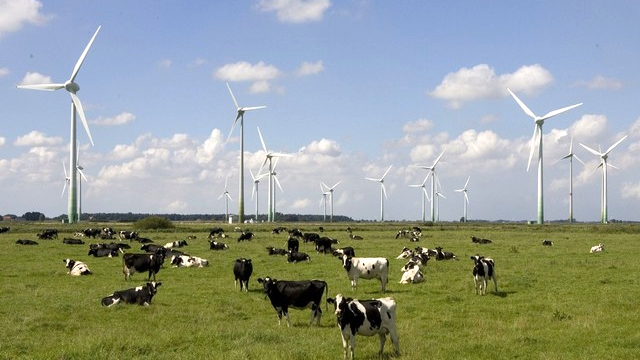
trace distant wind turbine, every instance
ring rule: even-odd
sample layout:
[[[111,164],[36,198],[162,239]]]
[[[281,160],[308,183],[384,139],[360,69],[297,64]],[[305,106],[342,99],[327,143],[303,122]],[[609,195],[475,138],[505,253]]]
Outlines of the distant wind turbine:
[[[380,191],[380,221],[384,221],[384,201],[387,197],[387,196],[384,184],[384,179],[390,170],[393,165],[391,165],[379,179],[375,178],[366,177],[367,180],[379,182],[381,190]]]
[[[441,190],[437,190],[435,194],[436,199],[434,200],[438,203],[436,204],[437,216],[437,221],[438,223],[440,219],[439,216],[439,206],[440,198],[446,199],[446,198],[442,192],[439,191]]]
[[[321,182],[321,189],[323,185],[325,187],[330,194],[330,222],[333,222],[334,208],[334,189],[342,182],[340,181],[339,181],[330,187],[325,184]]]
[[[260,179],[267,175],[268,174],[261,174],[257,176],[255,176],[251,170],[250,168],[250,172],[254,185],[252,189],[252,199],[253,199],[255,193],[255,221],[258,222],[258,218],[259,210],[258,206],[259,198],[258,194],[259,186]]]
[[[531,139],[530,150],[530,154],[527,167],[527,172],[529,169],[534,151],[537,145],[538,149],[538,213],[537,220],[538,224],[543,224],[544,222],[543,180],[543,141],[542,126],[546,120],[583,104],[581,103],[555,110],[550,112],[541,117],[534,114],[508,87],[508,91],[525,113],[531,117],[532,117],[535,123],[533,135]],[[538,143],[536,146],[536,139]]]
[[[284,157],[290,157],[294,155],[283,153],[275,152],[268,150],[261,133],[259,127],[257,127],[258,132],[259,136],[263,149],[265,152],[265,160],[261,166],[260,171],[261,172],[264,165],[269,164],[268,170],[269,178],[268,205],[268,222],[273,222],[275,215],[275,188],[274,181],[276,181],[282,192],[282,189],[279,182],[275,176],[275,163],[272,164],[273,158]]]
[[[602,167],[602,182],[601,205],[601,222],[606,224],[608,221],[607,194],[607,167],[610,166],[615,168],[614,166],[607,163],[608,156],[610,152],[624,140],[628,137],[626,135],[614,144],[607,149],[604,153],[593,149],[588,147],[580,142],[581,146],[593,154],[600,157],[601,161],[598,167]]]
[[[237,110],[237,114],[232,126],[231,130],[226,141],[228,141],[232,134],[235,126],[238,121],[240,122],[240,155],[239,178],[239,194],[238,223],[244,223],[244,132],[243,123],[244,113],[248,111],[266,108],[266,106],[242,107],[239,105],[228,83],[226,83],[228,89]]]
[[[435,213],[436,209],[435,208],[435,203],[434,203],[436,195],[436,183],[437,179],[436,174],[436,166],[444,154],[446,150],[446,148],[436,159],[431,166],[422,165],[418,165],[418,167],[424,169],[429,170],[427,177],[431,175],[431,222],[436,222]]]
[[[455,192],[459,192],[463,193],[463,222],[467,222],[467,206],[469,202],[468,195],[468,191],[467,187],[470,179],[470,176],[469,176],[463,188],[461,189],[454,190]]]
[[[330,193],[329,191],[325,191],[324,186],[323,188],[323,184],[321,181],[320,186],[322,196],[319,206],[322,206],[324,203],[323,221],[326,222],[327,212],[327,197]]]
[[[422,214],[422,221],[425,222],[426,220],[426,201],[430,201],[429,198],[428,193],[426,189],[426,183],[428,179],[429,176],[427,175],[421,184],[410,185],[408,186],[413,187],[422,188],[421,192],[422,208],[421,206]]]
[[[70,181],[70,177],[67,171],[65,163],[63,159],[63,170],[65,177],[65,182],[61,193],[61,197],[64,196],[64,193],[66,190]]]
[[[577,157],[573,152],[573,136],[571,137],[569,153],[559,160],[569,159],[569,221],[570,223],[574,222],[573,207],[573,184],[572,180],[573,176],[573,158],[574,158],[584,165],[584,162]]]
[[[227,189],[227,185],[228,179],[229,178],[225,179],[225,183],[224,192],[216,199],[218,200],[222,199],[224,196],[225,200],[225,213],[226,215],[225,220],[229,218],[229,213],[228,204],[229,200],[232,200],[228,190]]]
[[[80,100],[76,94],[80,88],[75,80],[82,65],[101,27],[100,25],[77,61],[69,79],[65,83],[49,84],[17,85],[17,87],[23,89],[29,89],[49,91],[64,89],[68,92],[71,98],[71,115],[70,138],[70,156],[69,187],[68,210],[68,219],[69,223],[74,223],[79,220],[78,213],[77,188],[76,183],[78,177],[76,151],[77,146],[76,127],[76,114],[79,114],[82,123],[92,145],[94,144]]]
[[[76,167],[80,176],[78,180],[78,221],[82,220],[81,219],[82,209],[82,178],[86,181],[88,181],[83,171],[84,169],[80,164],[79,152],[79,148],[78,147],[77,160],[77,165]]]

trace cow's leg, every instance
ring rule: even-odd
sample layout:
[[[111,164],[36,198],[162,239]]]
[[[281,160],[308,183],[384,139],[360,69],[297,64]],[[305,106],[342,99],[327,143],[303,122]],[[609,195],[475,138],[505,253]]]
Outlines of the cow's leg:
[[[349,344],[347,339],[345,338],[344,333],[341,333],[343,349],[343,358],[346,360],[348,355],[349,348]],[[345,331],[349,331],[348,329],[346,330],[342,330]]]
[[[389,334],[393,345],[395,350],[396,355],[398,355],[399,356],[401,354],[400,349],[398,335],[394,327],[393,331],[389,331]]]
[[[379,357],[382,358],[383,354],[384,347],[386,340],[386,335],[384,331],[381,331],[379,334],[380,344]]]
[[[478,294],[478,281],[477,277],[474,276],[474,282],[475,294]]]
[[[278,323],[279,327],[281,324],[282,313],[283,313],[282,309],[276,309],[277,313]]]
[[[247,280],[244,280],[244,286],[245,292],[248,292],[249,282],[248,278]]]
[[[352,289],[354,292],[357,288],[357,279],[352,279],[351,282]]]
[[[353,360],[355,355],[355,346],[356,334],[352,334],[352,335],[350,338],[350,345],[349,343],[350,351],[350,359]]]
[[[287,326],[290,328],[291,327],[290,323],[288,310],[285,310],[284,313],[287,324]]]
[[[497,282],[496,277],[494,272],[493,278],[494,286],[494,292],[496,293],[498,292],[497,287]]]

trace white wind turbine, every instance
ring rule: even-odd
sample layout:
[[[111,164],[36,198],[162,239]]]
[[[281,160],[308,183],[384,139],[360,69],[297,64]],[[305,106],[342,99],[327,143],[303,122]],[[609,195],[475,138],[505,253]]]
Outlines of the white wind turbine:
[[[229,217],[229,213],[228,204],[229,200],[233,200],[232,199],[227,188],[228,179],[229,178],[225,179],[225,183],[224,192],[216,199],[219,200],[224,197],[225,199],[225,211],[226,215],[225,219],[226,221]]]
[[[443,193],[439,190],[437,190],[435,194],[436,199],[435,200],[437,204],[436,203],[437,218],[437,222],[439,222],[439,206],[440,198],[446,199],[446,198]]]
[[[321,182],[321,190],[323,185],[325,187],[330,194],[330,222],[333,222],[334,208],[334,195],[333,197],[334,190],[341,182],[342,181],[338,181],[337,183],[330,187],[325,184]]]
[[[387,197],[385,188],[384,183],[384,179],[390,170],[393,165],[391,165],[379,179],[375,178],[366,177],[367,180],[379,182],[381,190],[380,191],[380,221],[384,221],[384,201]]]
[[[242,107],[239,105],[228,83],[226,84],[237,110],[237,114],[227,139],[227,143],[233,131],[236,124],[240,119],[240,155],[239,178],[239,194],[238,223],[244,223],[244,132],[243,123],[244,113],[248,111],[266,108],[266,106]]]
[[[427,175],[421,184],[410,185],[408,186],[413,187],[422,188],[421,194],[422,206],[422,221],[425,222],[426,220],[426,201],[430,201],[427,190],[426,189],[426,183],[429,176]]]
[[[260,131],[259,127],[257,127],[258,132],[265,155],[265,159],[260,169],[260,173],[262,171],[262,167],[268,163],[269,164],[269,168],[268,172],[269,176],[268,207],[268,222],[273,222],[275,215],[275,188],[274,181],[282,191],[280,184],[275,172],[275,167],[278,162],[272,163],[274,158],[276,158],[285,156],[289,157],[293,155],[289,154],[275,152],[268,150],[265,143]]]
[[[326,222],[327,208],[327,197],[330,193],[329,191],[325,191],[324,187],[322,186],[324,185],[321,181],[320,186],[322,196],[319,206],[322,206],[324,203],[324,210],[323,217],[323,221]]]
[[[437,179],[436,172],[436,166],[444,154],[446,150],[446,148],[436,159],[433,164],[434,165],[428,166],[422,165],[418,165],[418,167],[424,169],[429,170],[427,177],[431,176],[431,222],[436,222],[435,214],[436,210],[434,201],[436,196],[436,183]]]
[[[463,193],[463,222],[467,222],[467,206],[469,202],[468,195],[468,191],[467,187],[470,179],[470,176],[469,176],[463,188],[461,189],[454,190],[455,192],[459,192]]]
[[[538,205],[538,209],[537,220],[538,224],[543,224],[544,222],[543,180],[543,141],[542,126],[546,120],[583,104],[582,103],[576,104],[549,112],[543,116],[538,116],[533,113],[511,90],[507,88],[507,90],[526,114],[533,118],[535,125],[533,135],[531,139],[530,150],[530,154],[527,167],[527,172],[529,169],[535,148],[538,147],[538,197],[537,201]],[[536,138],[538,142],[536,145]]]
[[[574,158],[584,165],[584,162],[577,157],[573,152],[573,136],[571,137],[569,153],[559,160],[569,159],[569,221],[570,223],[574,221],[573,210],[573,185],[572,181],[573,175],[573,158]]]
[[[67,172],[66,165],[63,159],[63,170],[65,177],[65,182],[61,193],[61,197],[63,196],[65,191],[68,186],[70,181],[70,177],[68,173]]]
[[[602,182],[601,205],[601,223],[608,223],[607,191],[607,167],[610,166],[615,168],[614,166],[607,163],[608,156],[610,152],[624,140],[628,137],[626,135],[611,146],[604,152],[594,150],[581,143],[580,144],[581,146],[593,154],[600,157],[601,161],[598,167],[602,167]]]
[[[81,219],[82,209],[82,178],[83,180],[88,181],[83,171],[84,169],[80,164],[79,153],[79,149],[78,147],[77,160],[77,165],[76,167],[80,176],[80,178],[78,178],[78,221],[82,220]]]
[[[68,219],[69,223],[74,223],[78,221],[78,207],[76,182],[78,177],[76,151],[77,144],[76,131],[76,114],[79,114],[82,123],[92,145],[94,144],[83,109],[81,102],[76,94],[80,88],[75,80],[88,52],[98,33],[101,27],[99,26],[78,60],[75,65],[70,78],[65,83],[49,84],[17,85],[17,87],[23,89],[29,89],[49,91],[64,89],[68,92],[71,98],[71,115],[70,138],[70,155],[69,188],[68,211]]]
[[[255,221],[258,222],[258,218],[259,210],[258,206],[259,198],[258,193],[259,187],[259,183],[261,178],[267,175],[268,174],[263,174],[259,175],[256,177],[250,169],[250,172],[254,185],[252,189],[252,200],[254,196],[254,193],[256,198],[255,203]]]

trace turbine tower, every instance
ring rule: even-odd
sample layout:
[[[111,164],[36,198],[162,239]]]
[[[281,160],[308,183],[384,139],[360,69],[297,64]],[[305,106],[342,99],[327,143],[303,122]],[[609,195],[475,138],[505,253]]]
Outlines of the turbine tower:
[[[250,168],[250,172],[254,185],[252,189],[252,200],[254,196],[254,193],[256,198],[255,205],[255,221],[258,222],[258,218],[259,210],[258,205],[259,199],[258,195],[259,185],[260,179],[266,175],[267,174],[260,174],[256,178]]]
[[[468,195],[468,191],[467,187],[470,179],[470,176],[469,176],[463,188],[461,189],[454,190],[455,192],[459,192],[463,193],[463,222],[467,222],[467,206],[469,202]]]
[[[224,192],[216,199],[219,200],[224,197],[225,199],[225,215],[226,213],[225,222],[229,217],[229,213],[228,204],[229,200],[232,200],[230,196],[229,192],[227,189],[227,185],[228,179],[229,178],[225,179],[225,183]]]
[[[434,165],[428,166],[422,165],[418,165],[418,167],[424,169],[429,170],[427,177],[431,176],[431,213],[430,217],[431,222],[436,222],[435,214],[436,210],[435,207],[436,187],[436,183],[437,179],[435,170],[438,163],[444,154],[446,150],[446,148],[436,159],[433,164]]]
[[[426,201],[430,201],[427,190],[426,189],[426,183],[429,176],[427,175],[421,184],[410,185],[408,186],[413,187],[422,188],[421,194],[422,206],[422,222],[426,222]]]
[[[268,161],[269,167],[269,172],[268,170],[269,178],[268,207],[267,222],[274,222],[275,212],[275,190],[274,181],[277,182],[278,188],[279,186],[282,192],[282,189],[276,176],[275,169],[275,163],[272,163],[274,157],[275,158],[286,156],[292,156],[291,154],[281,153],[275,152],[268,150],[265,143],[260,131],[259,127],[257,127],[258,132],[265,155],[265,159],[261,167],[259,172],[261,172],[263,167]]]
[[[85,169],[80,165],[79,154],[79,149],[78,147],[77,160],[77,165],[76,167],[80,176],[78,179],[78,221],[82,220],[81,219],[82,209],[82,178],[86,181],[88,181],[83,171]]]
[[[569,219],[569,223],[574,222],[573,209],[573,185],[572,181],[573,175],[573,157],[584,165],[584,162],[577,157],[573,152],[573,135],[571,138],[569,153],[565,156],[559,160],[569,159]]]
[[[440,219],[439,216],[439,206],[440,198],[446,199],[446,198],[442,192],[439,191],[441,190],[437,190],[435,194],[436,198],[437,206],[436,204],[437,217],[437,221],[438,223]]]
[[[239,105],[228,83],[226,84],[237,110],[237,114],[232,126],[231,130],[226,141],[228,141],[239,119],[240,125],[240,154],[239,177],[239,193],[238,216],[238,223],[244,223],[244,132],[243,125],[244,113],[248,111],[266,108],[266,106],[242,107]]]
[[[323,221],[326,222],[327,212],[327,195],[331,194],[330,193],[329,191],[325,191],[324,187],[322,186],[324,185],[321,181],[320,186],[322,196],[319,206],[322,206],[324,203]]]
[[[607,167],[610,166],[615,168],[614,166],[607,163],[608,156],[610,152],[624,140],[628,137],[626,135],[606,150],[604,153],[592,149],[581,143],[580,144],[581,146],[593,154],[600,157],[601,161],[598,167],[602,167],[602,183],[601,206],[601,222],[604,224],[608,223],[607,193]]]
[[[321,182],[321,190],[323,185],[324,187],[325,188],[326,188],[330,195],[330,222],[333,222],[334,209],[334,205],[333,196],[334,190],[341,182],[342,181],[338,181],[338,182],[331,187],[330,187],[325,184]]]
[[[75,81],[79,71],[101,27],[100,25],[77,61],[69,79],[65,83],[51,84],[17,85],[17,88],[50,91],[64,89],[68,92],[71,98],[71,117],[69,154],[70,152],[69,183],[68,214],[68,223],[74,223],[78,221],[77,179],[78,177],[76,151],[77,146],[76,129],[76,114],[79,114],[82,123],[92,145],[94,144],[83,109],[81,102],[76,93],[79,91],[80,87]]]
[[[384,201],[387,197],[385,188],[384,183],[384,179],[385,177],[388,173],[393,165],[391,165],[379,179],[367,177],[365,179],[372,181],[375,181],[380,183],[380,189],[381,187],[380,194],[380,222],[384,221]]]
[[[526,114],[533,118],[535,124],[530,146],[530,153],[527,168],[528,172],[534,152],[536,146],[538,147],[538,197],[537,202],[538,209],[537,220],[538,224],[543,224],[544,222],[543,180],[543,141],[542,126],[546,120],[583,104],[582,103],[576,104],[549,112],[543,116],[536,116],[508,87],[507,90]],[[539,142],[536,144],[536,140]]]

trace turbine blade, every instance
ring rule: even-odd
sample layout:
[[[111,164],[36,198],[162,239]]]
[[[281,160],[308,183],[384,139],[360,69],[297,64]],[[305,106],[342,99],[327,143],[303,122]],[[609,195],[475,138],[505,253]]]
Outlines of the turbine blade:
[[[536,117],[536,115],[519,99],[508,87],[507,89],[508,91],[525,113],[531,117],[535,119]]]
[[[82,170],[79,168],[77,168],[77,169],[81,176],[85,181],[89,181],[88,180],[84,174],[83,170]]]
[[[555,116],[562,113],[579,106],[583,104],[581,103],[577,104],[575,104],[567,107],[561,108],[563,109],[554,110],[544,115],[541,119],[541,120],[545,120]]]
[[[69,176],[66,169],[66,165],[64,161],[62,163],[63,167],[63,171],[65,176],[65,179],[69,177]]]
[[[428,192],[424,186],[423,188],[423,192],[428,202],[429,200],[429,202],[432,200],[430,200]]]
[[[252,107],[246,107],[240,108],[244,111],[248,111],[260,109],[266,108],[266,106],[256,106]]]
[[[534,130],[533,135],[531,139],[530,148],[530,153],[528,161],[527,170],[528,173],[530,166],[534,151],[536,147],[535,145],[535,141],[537,137],[538,130],[538,126],[537,124],[534,126]],[[542,135],[540,134],[539,134],[540,136]]]
[[[239,106],[237,101],[227,81],[226,84],[226,85],[228,89],[233,101],[235,106],[236,106],[236,109],[240,109],[240,106]]]
[[[329,190],[333,189],[338,186],[341,182],[342,181],[339,181],[330,188],[329,189]]]
[[[578,157],[578,156],[574,154],[573,157],[577,160],[584,165],[586,164]]]
[[[580,145],[588,151],[597,156],[600,156],[603,155],[599,152],[581,143],[579,143]]]
[[[446,150],[446,149],[442,151],[442,152],[437,158],[434,163],[431,167],[431,169],[435,168],[435,167],[440,160],[441,158],[444,154]]]
[[[384,187],[384,183],[381,183],[381,187],[384,195],[385,200],[389,200],[388,199],[385,186]]]
[[[267,154],[268,152],[267,148],[260,131],[259,127],[257,127],[257,129],[259,136],[263,149]]]
[[[239,112],[238,114],[232,125],[231,129],[227,138],[225,142],[225,144],[228,143],[228,142],[230,138],[233,133],[233,131],[238,120],[241,116],[241,115]]]
[[[614,144],[610,147],[608,149],[604,154],[606,155],[607,154],[610,152],[624,140],[629,136],[627,135],[624,136],[624,137],[619,140]]]
[[[464,192],[464,196],[467,203],[467,204],[469,203],[469,199],[467,193],[468,192]]]
[[[61,195],[61,197],[63,197],[66,190],[68,180],[66,179],[65,178],[65,183],[64,183]]]
[[[463,189],[467,190],[465,189],[467,188],[470,178],[470,176],[469,175],[467,181],[466,181]]]
[[[275,181],[276,185],[277,183],[278,188],[280,188],[281,192],[284,193],[284,192],[278,179],[276,175],[273,176],[273,177]]]
[[[34,84],[30,85],[17,85],[17,88],[24,89],[29,89],[47,91],[53,91],[58,90],[64,88],[64,84]]]
[[[84,61],[86,56],[92,45],[97,35],[101,28],[101,26],[99,26],[88,44],[85,48],[83,52],[77,62],[73,70],[70,80],[72,82],[74,81]]]
[[[620,168],[612,164],[608,163],[607,162],[607,166],[608,166],[615,169],[620,170]]]
[[[322,182],[320,182],[321,190],[322,192],[326,191],[323,189],[327,188],[326,189],[330,190],[330,189],[327,185]]]
[[[69,93],[71,97],[77,113],[79,114],[83,125],[86,132],[92,145],[94,145],[94,144],[88,125],[83,109],[82,105],[79,99],[75,93],[69,92]]]
[[[378,182],[382,179],[371,178],[369,177],[365,177],[365,179],[372,181],[374,181]]]
[[[388,174],[391,169],[393,165],[390,165],[388,169],[387,169],[383,175],[380,180],[383,180],[387,174]]]

